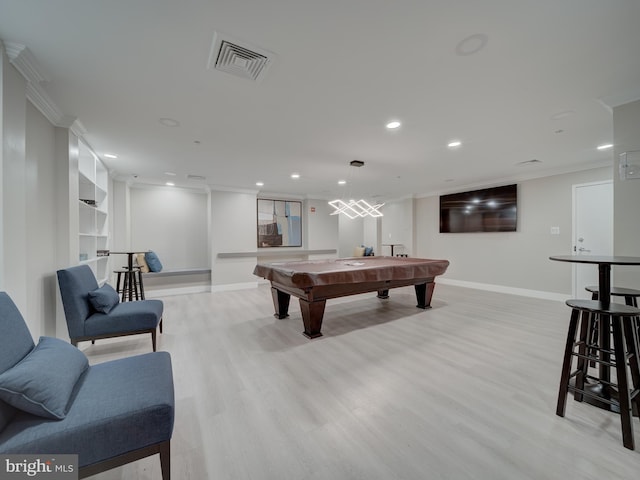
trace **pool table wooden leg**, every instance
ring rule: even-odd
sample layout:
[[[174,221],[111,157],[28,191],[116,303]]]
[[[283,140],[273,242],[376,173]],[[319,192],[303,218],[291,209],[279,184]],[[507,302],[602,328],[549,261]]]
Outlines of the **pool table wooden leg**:
[[[305,331],[302,333],[309,338],[316,338],[322,336],[321,329],[324,311],[325,310],[326,300],[310,302],[300,298],[299,300]]]
[[[271,288],[275,312],[274,316],[279,319],[282,319],[288,317],[288,311],[290,300],[290,294],[288,294],[279,290],[274,287]]]
[[[417,308],[427,309],[432,307],[430,305],[435,286],[435,282],[428,282],[423,284],[417,284],[414,286],[416,294],[417,302]]]

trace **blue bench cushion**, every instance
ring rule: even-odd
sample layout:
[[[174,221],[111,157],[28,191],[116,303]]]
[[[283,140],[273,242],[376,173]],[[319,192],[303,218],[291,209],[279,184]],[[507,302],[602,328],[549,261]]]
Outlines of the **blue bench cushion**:
[[[21,410],[43,417],[53,419],[61,419],[65,417],[71,395],[78,380],[88,366],[88,361],[85,355],[75,347],[57,338],[41,337],[37,346],[17,364],[0,375],[0,399]]]
[[[168,352],[155,352],[121,359],[90,366],[77,384],[73,401],[65,418],[59,421],[47,420],[19,411],[14,419],[0,434],[0,453],[31,453],[54,452],[61,454],[78,454],[81,467],[150,445],[169,440],[172,434],[174,419],[174,396],[171,360]]]
[[[84,336],[102,335],[127,331],[144,330],[153,329],[157,327],[162,316],[163,310],[163,304],[161,300],[146,300],[120,303],[113,308],[108,314],[99,313],[95,313],[86,319],[84,326]]]
[[[107,314],[119,303],[119,296],[115,289],[109,284],[105,283],[103,286],[89,292],[88,297],[91,304],[95,311],[102,313]]]

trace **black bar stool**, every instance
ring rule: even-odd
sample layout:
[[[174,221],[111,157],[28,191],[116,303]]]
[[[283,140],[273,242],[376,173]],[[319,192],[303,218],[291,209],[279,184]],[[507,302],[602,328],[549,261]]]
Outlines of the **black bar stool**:
[[[144,289],[142,279],[142,273],[140,267],[133,267],[131,271],[126,267],[120,270],[115,270],[114,273],[117,274],[116,286],[116,290],[121,296],[121,301],[125,301],[144,300],[145,298]],[[131,290],[129,287],[131,284]]]
[[[637,308],[638,306],[637,300],[640,295],[640,290],[618,287],[611,287],[611,296],[625,297],[625,305],[633,306]],[[597,343],[598,333],[598,328],[597,315],[596,317],[596,321],[592,322],[591,335],[591,343]],[[592,300],[598,300],[599,292],[598,286],[588,286],[584,289],[592,294]],[[638,328],[640,328],[640,322],[638,322]],[[593,367],[593,362],[590,363]]]
[[[637,298],[640,297],[640,290],[626,288],[616,287],[611,287],[611,296],[619,296],[625,298],[625,304],[634,307],[638,308]],[[588,286],[584,288],[592,294],[592,300],[598,300],[598,296],[599,290],[598,286]]]
[[[634,450],[634,443],[632,421],[632,402],[636,403],[636,408],[640,407],[638,395],[640,391],[640,364],[638,348],[637,318],[640,314],[640,309],[631,306],[614,303],[605,304],[592,300],[567,300],[566,304],[572,308],[563,362],[558,397],[556,414],[564,418],[568,391],[574,392],[576,401],[581,401],[586,396],[619,409],[624,447]],[[591,338],[592,324],[596,319],[596,315],[600,326],[600,343],[592,343]],[[599,376],[588,375],[589,362],[599,363]],[[610,370],[613,366],[616,371],[616,384],[610,380]],[[576,369],[572,371],[573,356],[577,358]],[[610,344],[610,329],[612,330],[613,349]],[[631,386],[628,377],[627,366],[631,375]],[[570,383],[571,378],[575,378],[574,385]],[[580,338],[576,338],[580,326]]]

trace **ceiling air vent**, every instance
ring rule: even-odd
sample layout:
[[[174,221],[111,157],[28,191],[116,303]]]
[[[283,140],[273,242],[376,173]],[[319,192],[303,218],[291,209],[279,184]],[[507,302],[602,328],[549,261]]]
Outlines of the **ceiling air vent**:
[[[212,47],[209,58],[208,69],[220,71],[236,76],[255,81],[260,81],[272,63],[275,57],[273,53],[223,35],[215,32]]]
[[[206,180],[206,177],[201,175],[187,174],[186,178],[190,180],[195,180],[202,181]]]

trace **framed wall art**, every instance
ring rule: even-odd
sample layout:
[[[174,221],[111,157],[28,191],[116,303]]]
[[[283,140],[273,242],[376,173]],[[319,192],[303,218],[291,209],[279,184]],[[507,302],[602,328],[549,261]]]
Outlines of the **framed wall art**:
[[[258,248],[280,247],[302,247],[302,201],[263,199],[257,199],[257,244]]]

